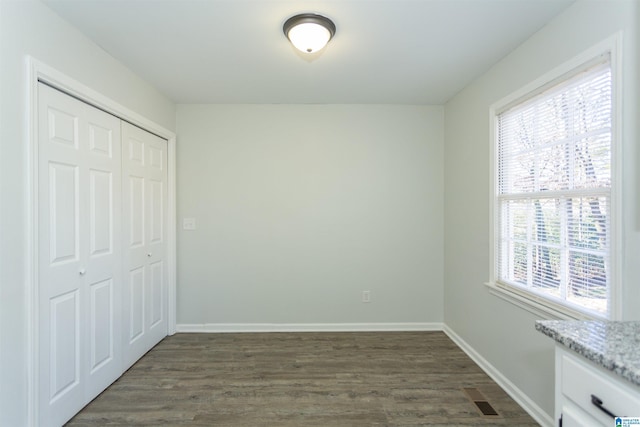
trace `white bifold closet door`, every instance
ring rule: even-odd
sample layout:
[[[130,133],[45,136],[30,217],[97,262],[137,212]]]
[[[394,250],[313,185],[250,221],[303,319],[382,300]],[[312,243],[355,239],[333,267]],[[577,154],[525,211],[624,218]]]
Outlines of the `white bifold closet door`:
[[[42,84],[39,88],[38,200],[39,270],[39,425],[61,425],[122,374],[121,302],[122,262],[121,237],[121,148],[119,119]]]
[[[167,185],[167,144],[165,140],[123,121],[122,126],[123,158],[124,259],[124,361],[126,369],[167,335],[167,304],[166,221]]]
[[[63,424],[115,380],[139,358],[167,335],[166,231],[167,189],[167,144],[165,140],[41,83],[38,90],[38,243],[38,423],[42,426],[58,426]]]

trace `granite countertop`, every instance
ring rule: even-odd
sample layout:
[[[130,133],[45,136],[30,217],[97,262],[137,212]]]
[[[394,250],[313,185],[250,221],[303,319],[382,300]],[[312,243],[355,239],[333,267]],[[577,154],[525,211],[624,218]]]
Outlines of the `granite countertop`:
[[[606,369],[611,371],[636,385],[640,387],[640,321],[574,321],[552,320],[536,321],[536,329],[554,340]]]

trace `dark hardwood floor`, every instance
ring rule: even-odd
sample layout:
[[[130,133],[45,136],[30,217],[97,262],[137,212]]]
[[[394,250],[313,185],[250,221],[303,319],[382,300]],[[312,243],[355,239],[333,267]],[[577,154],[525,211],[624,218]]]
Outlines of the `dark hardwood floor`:
[[[70,421],[68,426],[118,425],[127,426],[417,426],[489,425],[537,426],[536,422],[459,349],[443,332],[382,332],[378,333],[305,333],[179,334],[166,338],[139,361],[117,381]],[[477,388],[500,415],[491,417],[483,416],[462,388]]]

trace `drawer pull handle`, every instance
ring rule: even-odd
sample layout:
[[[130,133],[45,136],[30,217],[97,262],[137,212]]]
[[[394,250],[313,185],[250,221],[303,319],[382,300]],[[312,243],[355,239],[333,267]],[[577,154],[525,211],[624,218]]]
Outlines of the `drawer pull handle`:
[[[613,413],[603,406],[603,402],[601,399],[596,396],[592,394],[591,396],[591,400],[592,404],[609,416],[615,419],[615,415]]]

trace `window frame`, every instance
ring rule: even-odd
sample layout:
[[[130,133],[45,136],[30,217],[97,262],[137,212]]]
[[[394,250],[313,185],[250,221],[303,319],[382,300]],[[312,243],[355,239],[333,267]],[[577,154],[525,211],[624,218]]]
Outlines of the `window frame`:
[[[619,320],[621,304],[621,285],[620,280],[622,252],[621,215],[621,186],[622,182],[621,139],[622,96],[621,55],[621,34],[617,33],[589,49],[493,104],[489,107],[490,129],[490,257],[490,278],[486,285],[490,293],[532,313],[541,318],[576,320],[589,320],[596,319]],[[594,312],[568,306],[534,292],[502,282],[498,280],[497,251],[499,212],[497,207],[498,201],[498,116],[503,112],[540,94],[549,88],[576,75],[581,71],[601,60],[604,55],[608,55],[611,68],[612,90],[611,190],[610,223],[610,264],[611,268],[608,315],[599,315]]]

